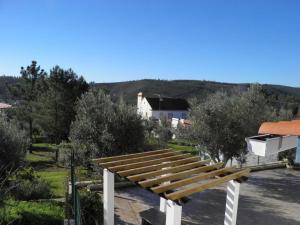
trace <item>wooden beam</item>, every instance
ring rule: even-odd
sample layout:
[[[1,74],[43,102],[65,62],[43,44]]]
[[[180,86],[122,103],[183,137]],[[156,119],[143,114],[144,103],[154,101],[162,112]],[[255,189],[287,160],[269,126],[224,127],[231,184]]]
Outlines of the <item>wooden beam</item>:
[[[100,166],[105,168],[113,166],[124,165],[132,163],[145,161],[153,159],[161,158],[169,156],[172,156],[180,154],[180,152],[179,152],[171,151],[173,152],[168,152],[160,154],[156,154],[148,156],[141,156],[131,159],[126,159],[109,162],[101,163],[99,163]]]
[[[205,166],[189,170],[177,173],[164,176],[155,179],[147,180],[139,182],[140,185],[145,188],[150,187],[154,185],[160,184],[167,181],[172,181],[185,178],[192,175],[201,173],[202,172],[206,172],[212,170],[218,169],[222,167],[223,165],[223,163],[217,163],[217,164]],[[168,188],[163,185],[164,186],[158,186],[157,188],[159,187],[163,187]],[[177,182],[172,182],[174,183],[168,184],[169,185],[174,184]],[[160,190],[159,188],[158,191]]]
[[[156,171],[156,170],[170,166],[175,166],[182,165],[188,163],[195,162],[199,160],[199,157],[197,156],[192,156],[194,157],[190,157],[183,159],[181,159],[165,163],[163,163],[156,165],[152,165],[138,168],[138,169],[135,168],[117,172],[120,176],[124,177],[136,174],[143,173],[151,171]]]
[[[186,197],[194,193],[203,191],[210,188],[220,185],[228,181],[237,179],[243,176],[248,176],[250,172],[250,169],[243,169],[245,170],[238,171],[231,174],[208,182],[203,184],[199,184],[193,187],[188,188],[181,190],[176,191],[172,193],[168,194],[165,195],[167,199],[169,199],[173,201],[181,198]]]
[[[174,156],[163,158],[152,160],[141,162],[134,163],[130,164],[117,166],[109,167],[107,168],[111,171],[116,172],[124,170],[132,169],[142,167],[151,165],[155,165],[159,164],[163,162],[173,161],[177,159],[181,159],[186,158],[192,156],[188,153],[186,154],[179,154]]]
[[[225,168],[217,170],[212,171],[207,173],[204,173],[191,177],[181,180],[177,181],[167,184],[163,184],[159,186],[151,188],[152,191],[156,193],[161,193],[177,188],[194,183],[205,179],[214,177],[228,172],[232,172],[234,168],[230,167],[231,168]]]
[[[101,163],[114,161],[118,160],[127,159],[137,158],[138,157],[151,155],[158,154],[166,152],[168,152],[173,151],[170,149],[164,149],[160,150],[150,151],[145,152],[129,154],[125,155],[115,156],[109,157],[105,157],[93,159],[91,160],[96,163]]]
[[[147,179],[153,177],[169,173],[180,172],[189,169],[202,166],[211,161],[210,158],[209,160],[205,160],[196,162],[194,162],[183,165],[167,168],[163,168],[160,170],[153,171],[139,174],[126,177],[130,180],[135,182]]]

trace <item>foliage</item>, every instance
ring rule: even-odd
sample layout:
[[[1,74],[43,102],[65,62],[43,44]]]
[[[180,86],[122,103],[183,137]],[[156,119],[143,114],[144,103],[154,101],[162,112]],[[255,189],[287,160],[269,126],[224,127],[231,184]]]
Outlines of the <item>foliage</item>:
[[[13,121],[9,121],[4,113],[0,113],[0,166],[4,166],[8,168],[13,167],[17,167],[22,159],[25,157],[26,150],[28,146],[28,139],[26,138],[26,134],[21,130],[19,128],[15,122]]]
[[[154,129],[155,136],[157,137],[158,141],[161,146],[166,146],[169,140],[170,141],[172,139],[171,124],[167,121],[168,120],[164,118],[160,120],[160,124],[157,124],[157,125]]]
[[[50,188],[48,183],[34,172],[32,168],[27,168],[19,170],[16,174],[16,177],[12,184],[14,187],[11,192],[14,197],[18,200],[28,200],[45,199],[50,198],[52,195]]]
[[[60,204],[52,202],[38,202],[16,201],[10,199],[5,202],[6,207],[0,209],[0,224],[3,225],[35,225],[54,225],[61,224],[64,217],[64,213],[63,208]]]
[[[32,144],[33,132],[33,124],[35,116],[35,103],[38,97],[40,92],[43,90],[44,82],[46,75],[45,71],[38,66],[36,61],[32,61],[31,65],[27,66],[26,68],[22,67],[20,72],[21,76],[20,82],[10,87],[10,92],[18,99],[20,103],[16,109],[17,113],[17,117],[20,122],[24,122],[28,124],[29,136]]]
[[[136,112],[135,108],[127,105],[121,100],[117,103],[112,102],[109,95],[107,95],[100,89],[91,89],[89,92],[85,93],[79,101],[76,108],[77,110],[76,120],[72,123],[70,137],[71,142],[76,145],[75,150],[84,157],[80,160],[85,160],[93,157],[112,156],[110,155],[122,154],[137,151],[142,147],[144,140],[144,129],[141,118]]]
[[[235,94],[231,96],[223,92],[219,92],[209,97],[206,101],[192,106],[191,116],[192,124],[192,138],[196,139],[204,151],[208,153],[213,160],[226,162],[233,157],[243,161],[243,157],[246,152],[246,144],[244,139],[245,137],[257,134],[257,130],[262,122],[268,120],[272,120],[274,117],[273,109],[267,103],[262,91],[262,87],[258,85],[254,85],[249,88],[247,92],[241,92],[237,90]]]
[[[93,192],[89,192],[85,191],[86,192],[80,192],[80,200],[81,214],[82,224],[85,225],[93,225],[98,224],[98,225],[102,224],[103,218],[103,208],[101,198],[97,193]]]
[[[50,69],[50,74],[45,81],[45,90],[40,94],[38,101],[38,110],[37,121],[49,139],[54,143],[59,144],[62,140],[66,140],[69,134],[70,124],[75,118],[75,111],[74,107],[77,100],[84,92],[88,90],[88,85],[83,77],[78,77],[73,70],[62,70],[59,66],[55,66],[51,71]]]

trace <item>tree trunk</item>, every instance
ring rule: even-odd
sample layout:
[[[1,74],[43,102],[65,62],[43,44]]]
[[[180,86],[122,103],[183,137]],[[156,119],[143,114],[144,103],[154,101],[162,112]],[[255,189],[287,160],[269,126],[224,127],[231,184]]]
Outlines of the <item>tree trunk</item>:
[[[30,140],[30,145],[29,152],[32,153],[32,149],[33,139],[33,130],[32,119],[29,119],[29,134],[30,138],[29,136]]]

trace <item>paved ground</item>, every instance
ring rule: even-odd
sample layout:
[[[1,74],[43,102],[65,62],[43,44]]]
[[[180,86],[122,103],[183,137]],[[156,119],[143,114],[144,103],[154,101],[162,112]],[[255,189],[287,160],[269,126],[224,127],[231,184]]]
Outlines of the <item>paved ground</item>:
[[[300,225],[300,171],[284,169],[278,169],[253,173],[248,181],[241,186],[240,200],[239,205],[238,220],[237,225]],[[226,195],[224,187],[219,187],[221,188],[208,190],[204,192],[195,194],[191,196],[191,200],[183,206],[183,215],[185,219],[200,225],[219,225],[223,224],[225,208],[225,201]],[[140,221],[139,212],[152,207],[159,208],[159,198],[155,195],[141,188],[135,187],[133,188],[127,188],[117,192],[116,203],[116,224],[141,225]]]

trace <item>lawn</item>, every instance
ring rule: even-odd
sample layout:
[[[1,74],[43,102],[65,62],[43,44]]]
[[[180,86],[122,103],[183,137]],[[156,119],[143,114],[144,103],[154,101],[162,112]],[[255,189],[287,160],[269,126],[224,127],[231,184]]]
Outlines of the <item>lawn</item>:
[[[168,147],[173,149],[176,150],[190,153],[194,155],[198,154],[198,150],[196,150],[196,148],[194,146],[182,145],[178,143],[170,142],[169,144],[168,142]]]
[[[5,202],[5,207],[0,208],[0,224],[13,224],[28,225],[26,224],[35,225],[52,225],[61,224],[64,217],[64,209],[61,203],[52,202],[48,201],[44,202],[20,201],[15,201],[11,199]]]
[[[27,153],[26,157],[26,161],[32,166],[37,174],[44,179],[49,182],[51,189],[54,198],[60,198],[65,196],[67,178],[69,173],[69,169],[58,166],[54,159],[55,154],[54,149],[55,151],[54,145],[45,143],[34,144],[34,149],[37,149],[31,153]]]
[[[37,171],[37,174],[44,179],[49,182],[51,189],[54,198],[61,198],[65,196],[67,181],[68,172],[70,172],[66,169],[57,169],[54,171]]]

